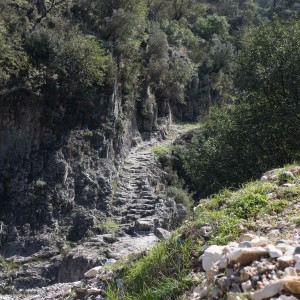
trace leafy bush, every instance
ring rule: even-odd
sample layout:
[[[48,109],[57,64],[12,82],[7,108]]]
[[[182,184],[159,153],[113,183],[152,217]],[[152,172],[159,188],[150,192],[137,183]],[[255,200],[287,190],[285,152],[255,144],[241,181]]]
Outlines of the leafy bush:
[[[232,206],[233,209],[235,214],[240,218],[242,218],[246,219],[256,214],[260,211],[262,207],[265,207],[268,203],[268,199],[267,195],[265,195],[249,192],[251,193],[246,193],[241,195],[237,198]]]
[[[215,14],[207,16],[207,18],[199,17],[196,22],[194,26],[194,30],[197,34],[203,38],[208,40],[208,39],[212,38],[213,35],[216,34],[224,39],[229,36],[228,35],[229,27],[230,27],[225,16],[219,16]]]
[[[33,32],[27,41],[27,48],[32,57],[36,60],[36,63],[42,63],[48,65],[49,68],[58,75],[58,80],[62,81],[70,85],[69,92],[73,93],[84,86],[90,86],[94,84],[102,85],[107,67],[108,58],[100,43],[95,37],[89,36],[84,36],[78,32],[75,31],[63,32],[63,29],[41,29]]]
[[[290,181],[293,181],[295,178],[291,172],[284,171],[280,173],[278,177],[279,184],[283,184]]]
[[[300,40],[300,30],[298,30],[300,22],[291,21],[287,22],[275,22],[271,24],[262,26],[262,32],[258,29],[252,32],[249,38],[253,44],[246,43],[242,49],[239,60],[241,65],[237,68],[240,85],[245,94],[231,106],[211,110],[210,118],[206,125],[198,131],[192,145],[181,157],[187,177],[192,189],[203,195],[213,193],[225,187],[236,186],[245,181],[259,176],[267,170],[299,159],[300,137],[299,123],[300,123],[299,89],[300,83],[297,69],[300,65],[300,58],[298,54],[300,47],[296,50],[295,46]],[[284,57],[284,63],[275,63],[275,56],[278,62]],[[260,81],[255,74],[266,77]],[[272,53],[272,57],[269,61],[269,53]],[[280,80],[281,73],[284,81]],[[262,39],[264,34],[267,39]],[[283,50],[281,43],[285,45]]]
[[[168,196],[174,198],[175,202],[178,203],[183,204],[186,208],[191,209],[194,203],[192,198],[189,193],[185,190],[184,189],[173,186],[171,186],[167,188],[167,192]]]
[[[171,149],[170,146],[157,146],[152,149],[152,150],[155,155],[158,159],[161,159],[162,157],[171,153]]]

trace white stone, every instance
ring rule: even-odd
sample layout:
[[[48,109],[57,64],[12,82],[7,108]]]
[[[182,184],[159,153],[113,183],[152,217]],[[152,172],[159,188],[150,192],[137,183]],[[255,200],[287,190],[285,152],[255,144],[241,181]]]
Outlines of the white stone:
[[[206,272],[210,270],[214,265],[215,264],[220,261],[223,255],[224,246],[219,246],[213,245],[206,249],[204,252],[202,264],[203,268]]]
[[[96,276],[102,268],[102,266],[98,266],[96,267],[95,267],[86,272],[84,275],[86,278],[92,278]]]
[[[105,263],[106,267],[108,265],[112,265],[116,263],[118,261],[115,259],[107,259],[107,261]]]
[[[242,236],[239,240],[241,242],[246,241],[250,241],[256,238],[258,238],[256,235],[248,233],[247,233],[243,235]]]
[[[209,281],[205,280],[200,284],[202,285],[200,285],[193,290],[193,295],[192,299],[194,300],[198,300],[202,299],[206,297],[208,293],[208,282]]]
[[[226,247],[232,248],[236,248],[239,247],[239,243],[235,242],[230,242]]]
[[[292,187],[296,185],[291,183],[290,183],[286,183],[282,185],[285,187]]]
[[[259,290],[255,292],[250,295],[251,300],[260,300],[267,299],[274,296],[282,291],[284,287],[283,283],[280,281],[277,282],[270,285],[266,286],[260,290]]]
[[[280,234],[280,230],[278,229],[273,229],[266,235],[268,236],[272,236],[273,237],[274,236],[278,236]]]
[[[242,264],[240,265],[245,265],[254,261],[262,257],[263,256],[268,254],[268,251],[264,248],[260,247],[256,247],[254,248],[238,248],[232,252],[229,256],[229,260],[232,262],[236,262]]]
[[[297,262],[300,261],[300,254],[297,254],[293,256],[295,261]]]
[[[252,284],[250,280],[247,281],[242,283],[241,285],[244,292],[249,292],[252,288]]]
[[[297,273],[295,268],[291,267],[287,267],[284,271],[284,276],[297,276]]]
[[[264,182],[268,181],[268,177],[264,175],[264,176],[261,177],[260,181]]]
[[[267,249],[269,252],[270,257],[273,258],[277,258],[282,256],[283,254],[283,252],[281,250],[274,247],[267,247]]]
[[[277,260],[279,267],[279,268],[284,269],[290,266],[295,262],[293,257],[292,255],[284,256],[286,255],[279,257]]]
[[[276,243],[276,248],[277,248],[284,252],[287,251],[287,247],[288,247],[290,246],[284,243],[278,243],[277,245]]]
[[[297,272],[300,272],[300,261],[297,261],[295,265],[295,268]]]
[[[260,246],[262,247],[267,246],[269,242],[267,238],[263,237],[259,237],[255,238],[250,241],[251,245],[251,247],[260,247]]]
[[[228,265],[228,260],[226,256],[224,255],[223,254],[218,264],[218,268],[221,270],[223,270],[227,269]]]
[[[241,294],[233,292],[229,292],[227,295],[227,300],[242,300],[243,298],[242,299]]]
[[[293,276],[295,277],[288,276],[290,277],[286,277],[281,280],[282,281],[284,285],[284,289],[288,292],[289,292],[294,295],[296,295],[300,294],[300,276]]]
[[[291,247],[291,248],[287,250],[284,254],[286,256],[290,255],[294,255],[295,247]]]

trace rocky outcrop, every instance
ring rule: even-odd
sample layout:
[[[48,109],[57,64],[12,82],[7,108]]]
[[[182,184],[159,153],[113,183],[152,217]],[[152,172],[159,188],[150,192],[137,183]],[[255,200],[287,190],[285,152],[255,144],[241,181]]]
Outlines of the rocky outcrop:
[[[140,253],[156,244],[164,229],[169,229],[186,216],[186,210],[167,197],[164,185],[164,174],[150,150],[161,138],[167,136],[167,124],[164,120],[158,125],[159,131],[143,136],[149,140],[143,142],[134,120],[122,120],[122,128],[93,129],[73,129],[68,131],[61,137],[58,133],[44,149],[41,145],[45,142],[45,137],[39,136],[35,145],[28,149],[25,153],[21,150],[17,158],[6,149],[2,150],[8,163],[1,171],[1,203],[5,207],[1,212],[0,240],[1,244],[1,254],[7,259],[0,272],[2,283],[1,292],[8,292],[12,289],[26,289],[46,286],[50,284],[80,280],[89,269],[95,266],[104,264],[111,259],[118,259],[132,253]],[[28,135],[32,134],[32,127],[41,132],[41,120],[37,117],[30,128],[25,127],[19,130],[28,130]],[[120,107],[109,105],[119,117]],[[29,142],[22,138],[22,150]],[[14,148],[19,141],[17,138],[10,143]],[[108,101],[119,101],[116,95]],[[111,228],[107,222],[111,222],[117,228]],[[9,264],[13,265],[13,275],[10,270]],[[132,144],[136,146],[127,154]],[[113,236],[107,235],[112,230]],[[20,122],[15,118],[14,123]]]
[[[236,243],[232,242],[225,246],[210,246],[204,253],[202,257],[202,266],[205,271],[206,279],[197,287],[193,291],[189,298],[194,300],[207,299],[218,299],[218,297],[224,297],[235,300],[247,298],[253,300],[274,299],[298,299],[300,292],[300,271],[298,262],[300,261],[300,241],[298,236],[293,240],[279,240],[273,245],[267,237],[259,237],[247,234],[240,238],[240,243]]]

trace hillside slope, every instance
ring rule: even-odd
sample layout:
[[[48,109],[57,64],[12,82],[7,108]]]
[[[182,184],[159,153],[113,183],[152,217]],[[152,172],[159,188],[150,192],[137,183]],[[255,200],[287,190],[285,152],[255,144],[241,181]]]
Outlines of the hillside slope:
[[[140,260],[132,264],[127,265],[118,277],[118,286],[110,285],[108,299],[194,299],[251,299],[255,300],[270,299],[299,299],[300,289],[299,265],[300,227],[300,217],[299,213],[300,199],[300,166],[289,166],[284,169],[279,169],[268,172],[258,181],[247,184],[238,191],[231,191],[227,190],[206,200],[201,200],[199,205],[195,209],[193,218],[177,231],[170,240],[161,243]]]

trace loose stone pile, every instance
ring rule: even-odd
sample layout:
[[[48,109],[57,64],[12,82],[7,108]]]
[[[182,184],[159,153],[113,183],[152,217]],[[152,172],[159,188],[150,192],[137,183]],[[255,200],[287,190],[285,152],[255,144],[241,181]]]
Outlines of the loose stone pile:
[[[204,269],[206,278],[199,286],[194,289],[190,299],[194,300],[205,299],[221,299],[236,300],[248,299],[255,300],[271,299],[274,300],[293,300],[300,299],[300,240],[298,237],[293,240],[279,240],[274,244],[270,244],[268,238],[260,237],[250,234],[246,234],[240,238],[240,243],[232,242],[225,246],[218,246],[214,245],[207,248],[201,257],[203,271]]]

